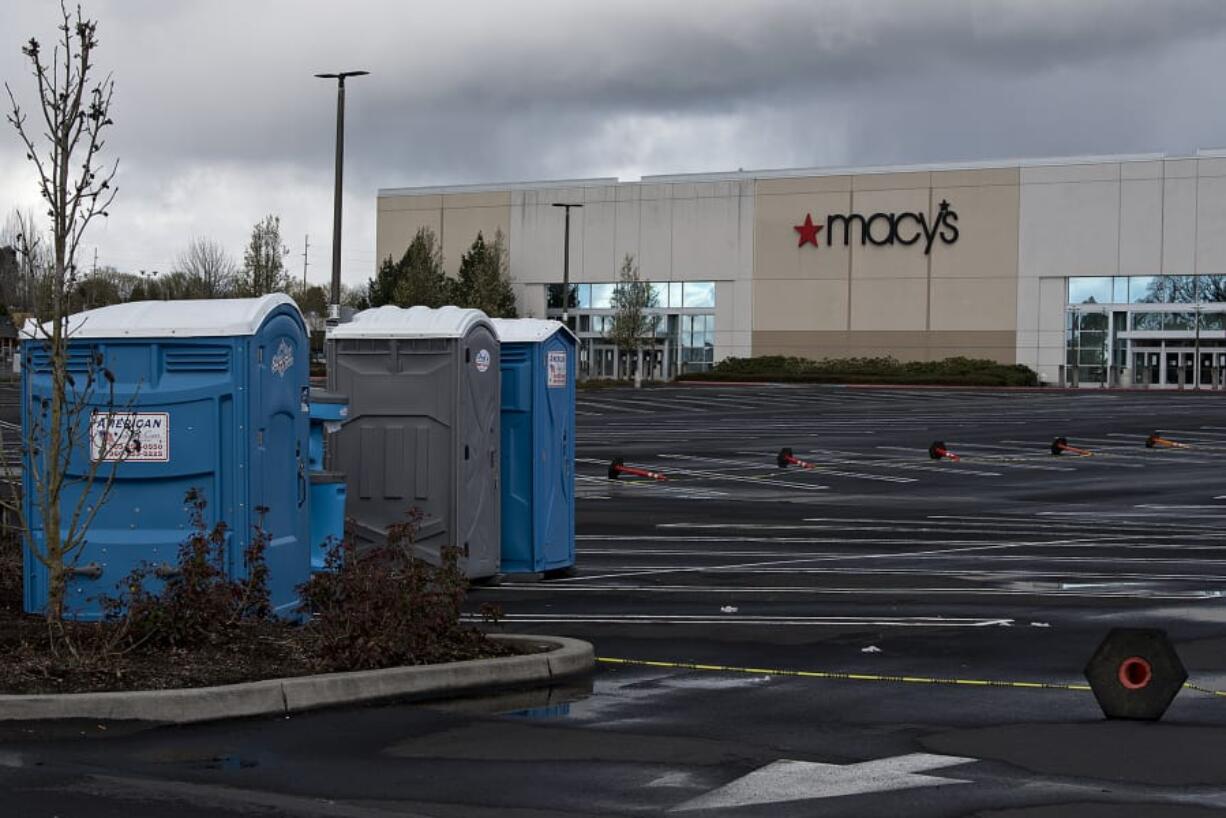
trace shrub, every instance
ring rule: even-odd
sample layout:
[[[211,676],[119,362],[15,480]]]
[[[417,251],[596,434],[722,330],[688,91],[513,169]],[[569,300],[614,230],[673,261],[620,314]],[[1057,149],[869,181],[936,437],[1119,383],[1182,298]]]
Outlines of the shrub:
[[[408,513],[406,521],[389,528],[387,545],[359,549],[350,536],[328,550],[324,572],[316,574],[299,589],[304,607],[312,614],[306,630],[318,668],[327,671],[347,671],[470,659],[484,647],[486,656],[494,653],[479,632],[460,623],[461,608],[467,591],[467,580],[459,567],[458,548],[442,548],[440,566],[433,566],[413,554],[413,545],[423,513],[415,508]]]
[[[725,381],[730,380],[861,384],[1015,386],[1034,386],[1038,383],[1036,372],[1023,365],[1008,365],[989,360],[954,357],[938,361],[901,362],[891,357],[857,358],[813,360],[788,356],[761,356],[749,358],[726,358],[707,372],[682,375],[681,380]]]
[[[179,549],[177,563],[170,571],[143,562],[123,580],[123,589],[117,597],[103,597],[102,604],[106,617],[115,627],[111,634],[112,643],[116,649],[126,652],[138,649],[190,647],[221,642],[238,622],[267,620],[271,613],[265,556],[268,538],[262,527],[257,527],[244,554],[246,578],[233,580],[225,571],[227,525],[221,522],[208,529],[203,515],[207,504],[200,492],[193,489],[187,493],[185,500],[190,510],[191,532]],[[160,591],[151,591],[148,587],[151,577],[165,581]]]

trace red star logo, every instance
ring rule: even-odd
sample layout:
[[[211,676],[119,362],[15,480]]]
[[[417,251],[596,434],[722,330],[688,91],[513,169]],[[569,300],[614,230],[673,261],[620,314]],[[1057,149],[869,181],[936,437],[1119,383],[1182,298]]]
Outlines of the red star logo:
[[[815,247],[819,246],[817,234],[823,229],[823,225],[815,225],[810,214],[807,213],[803,224],[794,226],[794,229],[799,235],[798,247],[803,247],[806,243],[810,243]]]

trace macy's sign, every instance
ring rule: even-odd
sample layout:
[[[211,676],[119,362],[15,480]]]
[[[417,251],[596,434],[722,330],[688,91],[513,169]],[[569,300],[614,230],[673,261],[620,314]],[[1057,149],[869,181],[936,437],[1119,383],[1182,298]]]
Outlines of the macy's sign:
[[[867,216],[857,213],[828,215],[824,224],[814,222],[811,214],[806,214],[804,222],[793,227],[799,235],[798,247],[810,244],[819,248],[819,233],[824,230],[828,245],[840,240],[845,247],[852,242],[853,229],[858,232],[860,245],[887,246],[897,244],[910,246],[923,241],[925,255],[930,253],[933,245],[938,238],[945,244],[953,244],[959,239],[958,215],[944,199],[931,223],[924,212],[878,213]]]

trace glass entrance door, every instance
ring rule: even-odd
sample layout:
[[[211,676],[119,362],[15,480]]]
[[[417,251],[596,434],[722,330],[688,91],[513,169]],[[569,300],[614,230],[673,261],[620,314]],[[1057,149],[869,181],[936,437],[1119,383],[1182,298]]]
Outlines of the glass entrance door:
[[[616,363],[617,365],[616,348],[610,345],[592,344],[592,373],[595,378],[617,378]]]
[[[1132,350],[1133,359],[1134,383],[1143,386],[1159,385],[1161,381],[1161,351],[1156,349],[1143,347],[1137,347]]]

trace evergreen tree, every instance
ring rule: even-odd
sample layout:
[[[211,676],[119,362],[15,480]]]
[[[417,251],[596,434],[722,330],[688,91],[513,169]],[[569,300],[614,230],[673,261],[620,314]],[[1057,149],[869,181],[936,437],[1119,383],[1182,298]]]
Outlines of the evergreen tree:
[[[389,255],[381,264],[375,278],[369,280],[367,286],[366,299],[371,307],[376,307],[394,303],[394,296],[402,265]]]
[[[458,306],[480,309],[491,317],[517,318],[517,311],[513,287],[509,274],[505,240],[501,230],[497,230],[493,242],[487,244],[481,232],[462,258],[457,280],[455,284],[455,301]]]
[[[451,301],[451,286],[444,272],[441,254],[433,231],[427,227],[421,227],[399,261],[393,261],[390,256],[383,262],[376,277],[368,282],[368,299],[372,307],[390,304],[405,307],[420,305],[431,307],[441,307]]]

